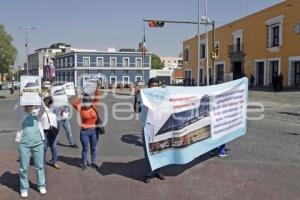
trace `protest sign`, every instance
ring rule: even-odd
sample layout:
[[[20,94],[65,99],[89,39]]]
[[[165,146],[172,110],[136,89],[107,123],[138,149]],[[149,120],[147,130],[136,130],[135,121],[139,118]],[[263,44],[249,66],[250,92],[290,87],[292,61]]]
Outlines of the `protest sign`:
[[[97,88],[97,82],[95,81],[85,81],[83,86],[83,90],[85,94],[88,94],[93,96],[93,94],[94,96]]]
[[[41,105],[41,98],[39,94],[41,91],[41,78],[38,76],[26,76],[22,75],[20,79],[20,90],[21,94],[20,99],[20,105],[24,106],[27,105]]]
[[[171,164],[184,164],[189,162],[201,155],[246,133],[246,118],[248,86],[248,78],[243,78],[238,80],[217,85],[202,87],[177,87],[153,88],[140,90],[143,104],[142,109],[142,116],[144,133],[147,152],[152,170]]]
[[[74,84],[73,82],[68,82],[64,84],[64,87],[67,95],[70,96],[74,96],[75,95],[75,91]]]
[[[55,106],[59,106],[68,105],[68,100],[67,96],[66,91],[63,85],[59,86],[53,86],[51,89],[51,95],[53,98],[54,107]]]

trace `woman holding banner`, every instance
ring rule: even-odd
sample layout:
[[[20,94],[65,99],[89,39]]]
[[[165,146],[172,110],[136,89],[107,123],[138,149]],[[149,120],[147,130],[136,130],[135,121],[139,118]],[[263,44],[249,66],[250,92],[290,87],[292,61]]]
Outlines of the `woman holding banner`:
[[[18,128],[17,135],[15,141],[19,143],[19,155],[20,165],[19,169],[20,185],[20,193],[22,198],[27,198],[28,196],[29,183],[28,182],[28,170],[30,162],[30,158],[32,154],[34,162],[34,166],[36,170],[37,176],[37,184],[39,191],[42,195],[46,194],[45,182],[44,161],[44,145],[43,141],[45,137],[41,123],[41,118],[45,111],[45,107],[42,102],[42,106],[38,109],[34,109],[33,105],[27,105],[18,110]]]
[[[100,93],[99,88],[100,90],[100,85],[99,81],[98,81],[95,93],[93,94],[82,92],[83,98],[81,96],[77,96],[72,103],[74,108],[80,113],[81,118],[81,122],[80,139],[82,146],[82,170],[87,171],[88,160],[87,156],[89,147],[90,144],[91,156],[91,168],[99,169],[96,163],[96,147],[99,137],[97,126],[100,119],[97,110],[97,104],[99,103]]]
[[[166,177],[162,174],[160,169],[155,169],[157,170],[152,171],[149,160],[147,152],[145,138],[144,133],[142,133],[143,141],[143,145],[145,161],[145,177],[144,181],[145,183],[149,183],[151,178],[154,176],[160,179],[160,180],[164,180],[165,178]],[[134,108],[135,112],[141,112],[142,100],[141,102],[140,92],[139,88],[136,92],[134,103]],[[159,87],[159,80],[155,78],[151,78],[148,82],[148,88]]]

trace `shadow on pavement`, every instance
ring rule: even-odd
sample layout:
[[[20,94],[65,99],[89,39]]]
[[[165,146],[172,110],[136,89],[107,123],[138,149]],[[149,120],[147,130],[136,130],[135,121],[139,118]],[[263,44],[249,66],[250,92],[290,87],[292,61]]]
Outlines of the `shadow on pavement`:
[[[60,142],[57,142],[58,147],[59,146],[66,147],[68,147],[69,149],[70,145],[67,145]]]
[[[127,163],[117,162],[104,162],[98,170],[100,174],[104,176],[116,174],[122,176],[139,181],[143,182],[144,178],[144,159],[139,159]],[[183,165],[170,165],[162,168],[162,171],[164,175],[169,176],[177,176],[181,174],[187,170],[202,162],[203,162],[211,158],[212,156],[207,153],[197,158],[193,161],[187,164]]]
[[[0,184],[1,186],[5,186],[16,192],[19,192],[19,174],[12,174],[11,172],[7,171],[1,175],[0,180]],[[37,186],[37,185],[33,183],[29,180],[29,187],[34,189],[34,190],[38,191]]]
[[[141,136],[141,134],[124,134],[126,135],[122,135],[121,140],[122,142],[130,144],[133,144],[137,146],[142,146],[143,144]]]
[[[138,159],[140,160],[135,160],[127,163],[117,162],[104,162],[98,170],[100,174],[101,174],[104,176],[116,174],[119,175],[132,179],[139,181],[143,181],[144,163],[144,159]]]
[[[59,161],[60,161],[68,165],[81,168],[81,158],[75,157],[69,157],[63,156],[59,156]]]

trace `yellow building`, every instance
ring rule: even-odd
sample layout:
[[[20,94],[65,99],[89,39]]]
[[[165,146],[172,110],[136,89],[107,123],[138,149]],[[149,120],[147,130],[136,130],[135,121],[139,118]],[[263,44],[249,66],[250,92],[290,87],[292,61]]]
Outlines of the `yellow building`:
[[[209,32],[209,66],[210,77],[214,77],[213,80],[222,81],[231,75],[235,79],[245,75],[249,78],[252,73],[255,78],[255,85],[268,86],[272,84],[272,73],[282,73],[284,78],[283,81],[284,86],[295,87],[300,87],[300,0],[288,0],[258,12],[235,21],[215,29],[215,42],[218,46],[219,51],[213,69],[211,69],[212,62],[210,55],[212,48],[212,32]],[[198,40],[197,36],[188,40],[183,43],[183,67],[185,71],[185,78],[190,78],[200,82],[200,84],[205,84],[206,76],[205,33],[200,36],[200,65],[199,74],[197,71],[197,44]]]

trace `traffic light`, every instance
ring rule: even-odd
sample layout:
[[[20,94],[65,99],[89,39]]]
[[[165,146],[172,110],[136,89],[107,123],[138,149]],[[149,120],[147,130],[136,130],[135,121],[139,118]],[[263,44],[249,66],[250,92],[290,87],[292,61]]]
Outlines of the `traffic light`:
[[[219,45],[220,44],[216,43],[214,45],[213,51],[215,52],[215,56],[218,57],[219,53]]]
[[[215,60],[217,57],[216,52],[212,51],[211,54],[211,59]]]
[[[164,21],[160,21],[152,20],[153,21],[149,21],[149,27],[163,27],[164,25]]]

